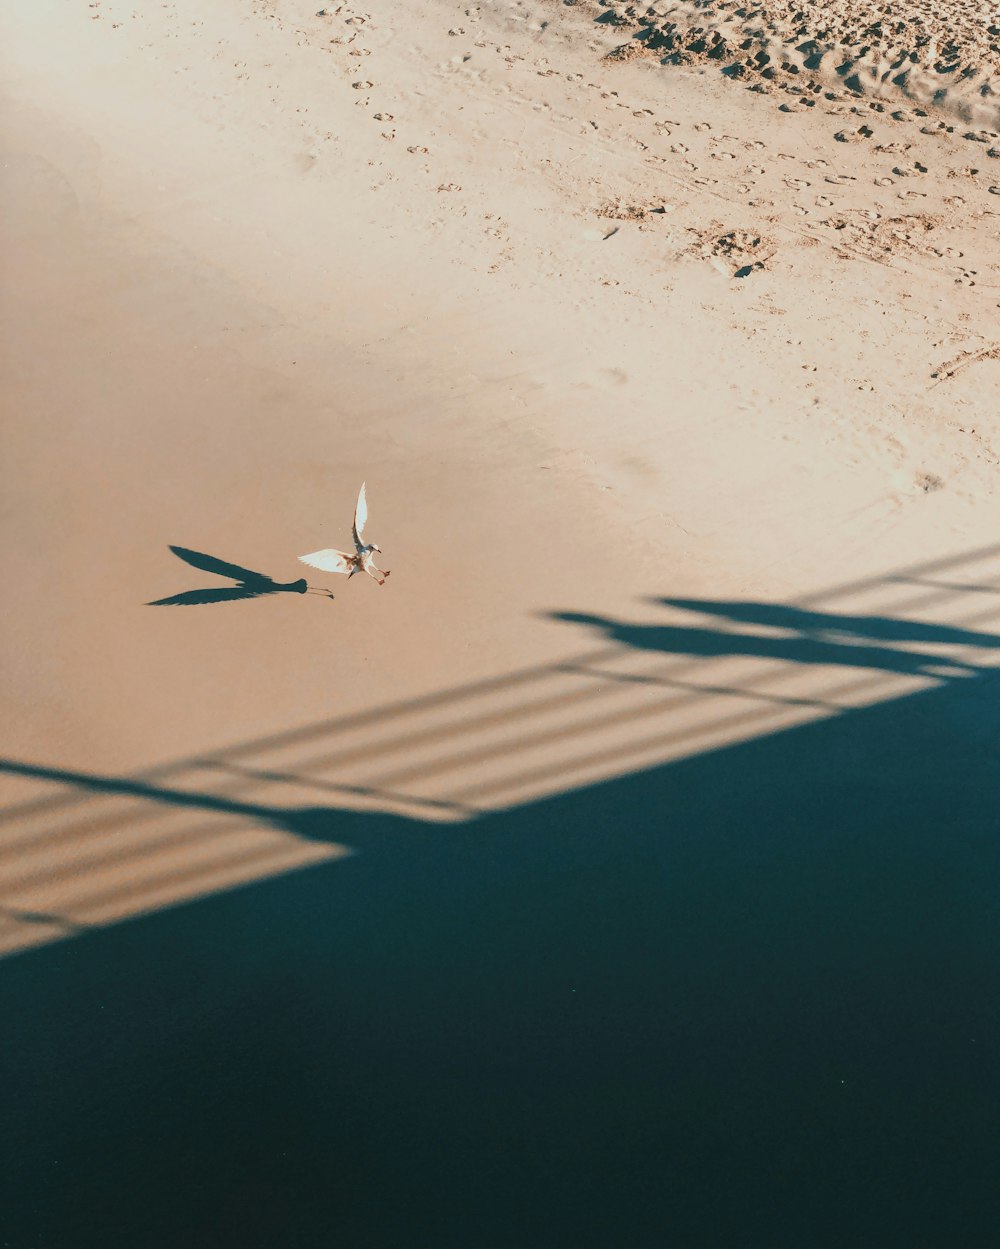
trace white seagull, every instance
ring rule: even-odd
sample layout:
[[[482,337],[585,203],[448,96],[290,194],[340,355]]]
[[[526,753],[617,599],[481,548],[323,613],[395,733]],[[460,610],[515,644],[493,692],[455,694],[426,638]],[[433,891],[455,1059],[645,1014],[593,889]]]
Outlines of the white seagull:
[[[381,548],[373,543],[365,543],[362,537],[367,518],[366,486],[363,482],[358,496],[353,525],[355,553],[351,554],[334,549],[326,549],[299,556],[300,562],[325,571],[346,574],[349,578],[361,571],[366,572],[382,586],[389,575],[389,570],[380,570],[374,564],[373,553],[381,553]]]

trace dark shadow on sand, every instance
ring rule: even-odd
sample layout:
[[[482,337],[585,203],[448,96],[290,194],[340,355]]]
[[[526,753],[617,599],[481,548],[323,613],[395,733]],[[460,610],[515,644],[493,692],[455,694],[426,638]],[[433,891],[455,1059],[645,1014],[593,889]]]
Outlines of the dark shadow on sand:
[[[240,802],[219,795],[186,789],[177,789],[138,779],[103,776],[76,771],[43,767],[0,758],[0,772],[72,786],[90,792],[140,798],[163,804],[243,816],[265,823],[280,824],[284,814],[284,809],[257,804]]]
[[[610,641],[637,650],[705,657],[744,656],[808,665],[827,665],[869,668],[898,674],[955,677],[972,675],[979,669],[976,664],[929,652],[899,649],[889,643],[910,643],[995,648],[1000,646],[1000,637],[971,630],[878,617],[853,617],[810,611],[781,605],[705,600],[660,599],[663,604],[773,630],[771,634],[725,631],[702,625],[663,623],[633,623],[585,613],[553,612],[551,618],[594,630]]]
[[[320,593],[332,599],[335,595],[329,590],[309,587],[305,577],[289,583],[278,583],[268,576],[200,552],[172,545],[168,548],[179,558],[195,568],[228,578],[238,583],[232,586],[214,587],[182,592],[152,602],[147,605],[200,605],[256,598],[277,593]]]
[[[157,1249],[302,1249],[336,1245],[356,1249],[718,1249],[881,1249],[887,1245],[986,1246],[1000,1220],[996,1159],[1000,1105],[1000,679],[974,667],[936,688],[451,827],[317,808],[256,808],[259,818],[298,835],[352,846],[352,857],[101,930],[0,962],[4,1236],[9,1245]],[[603,632],[643,649],[730,654],[734,636],[601,622]],[[880,670],[900,671],[871,623],[864,648],[803,635],[800,619],[782,657],[827,663],[831,654],[863,648]]]

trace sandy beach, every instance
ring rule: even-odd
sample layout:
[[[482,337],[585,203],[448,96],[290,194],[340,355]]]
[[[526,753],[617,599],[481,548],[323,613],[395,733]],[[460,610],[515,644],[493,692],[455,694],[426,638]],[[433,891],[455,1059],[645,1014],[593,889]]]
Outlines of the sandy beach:
[[[0,1009],[10,1030],[10,1246],[215,1246],[627,1246],[977,1244],[997,1213],[987,1170],[997,1103],[985,1050],[996,1054],[997,690],[1000,620],[1000,17],[982,6],[913,0],[889,13],[858,0],[747,9],[726,1],[602,7],[583,2],[344,4],[37,2],[6,6],[0,70],[3,188],[3,525],[5,760],[0,778]],[[347,545],[361,481],[388,583],[307,569],[299,553]]]

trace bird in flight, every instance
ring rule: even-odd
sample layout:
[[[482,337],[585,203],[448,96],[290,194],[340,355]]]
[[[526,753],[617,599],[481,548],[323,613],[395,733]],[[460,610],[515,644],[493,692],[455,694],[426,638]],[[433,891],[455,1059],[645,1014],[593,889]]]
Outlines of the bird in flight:
[[[358,496],[353,525],[353,535],[355,550],[353,554],[334,549],[326,549],[299,556],[300,561],[310,566],[326,571],[346,574],[349,578],[363,570],[381,586],[390,574],[388,570],[381,570],[376,567],[373,557],[374,552],[381,554],[381,549],[377,544],[364,542],[363,535],[368,515],[365,483],[363,483]]]

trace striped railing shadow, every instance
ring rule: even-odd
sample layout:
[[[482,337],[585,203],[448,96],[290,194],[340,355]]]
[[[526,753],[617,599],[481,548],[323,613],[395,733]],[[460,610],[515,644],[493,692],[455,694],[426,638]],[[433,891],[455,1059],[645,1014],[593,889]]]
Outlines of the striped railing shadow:
[[[314,808],[393,814],[425,822],[472,823],[485,815],[627,774],[959,680],[974,680],[1000,663],[1000,545],[845,585],[784,605],[655,602],[641,623],[613,622],[600,644],[577,655],[229,747],[124,778],[94,777],[13,761],[5,769],[57,788],[58,792],[13,805],[0,814],[0,952],[10,953],[348,854],[351,847],[305,838],[296,832],[295,813]]]

